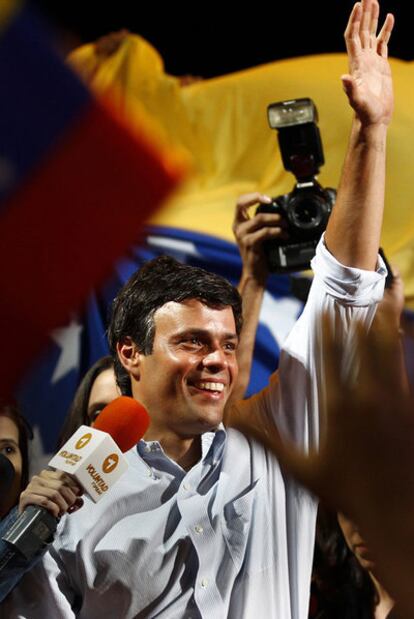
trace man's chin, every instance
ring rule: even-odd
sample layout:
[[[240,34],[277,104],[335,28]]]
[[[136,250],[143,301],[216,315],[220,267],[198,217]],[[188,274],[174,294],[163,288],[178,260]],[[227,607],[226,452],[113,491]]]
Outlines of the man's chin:
[[[211,431],[215,431],[222,422],[223,420],[223,410],[215,410],[211,411],[203,411],[204,414],[198,415],[197,420],[194,424],[194,428],[198,434],[202,434]]]
[[[204,419],[200,420],[198,425],[199,425],[201,432],[202,433],[211,431],[215,431],[222,422],[222,415],[218,416],[215,416],[208,419]]]

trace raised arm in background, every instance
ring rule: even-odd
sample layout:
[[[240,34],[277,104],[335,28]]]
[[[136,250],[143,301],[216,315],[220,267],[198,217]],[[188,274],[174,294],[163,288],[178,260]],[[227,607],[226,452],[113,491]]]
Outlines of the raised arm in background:
[[[239,196],[237,201],[233,225],[233,232],[238,245],[242,262],[242,273],[238,288],[242,298],[243,308],[243,326],[238,347],[237,358],[239,370],[237,382],[227,406],[243,398],[249,382],[256,334],[266,283],[269,273],[263,248],[263,241],[280,238],[285,234],[283,220],[279,214],[262,213],[251,216],[248,212],[250,208],[259,203],[270,203],[272,198],[257,192]]]

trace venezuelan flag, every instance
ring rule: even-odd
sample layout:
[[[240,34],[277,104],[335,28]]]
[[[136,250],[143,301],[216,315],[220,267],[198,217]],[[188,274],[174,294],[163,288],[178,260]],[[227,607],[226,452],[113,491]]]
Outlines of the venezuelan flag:
[[[94,95],[61,59],[50,43],[51,38],[40,17],[22,3],[2,0],[0,15],[0,82],[2,86],[2,101],[0,119],[0,287],[2,294],[0,313],[2,351],[17,351],[16,338],[24,336],[24,353],[8,354],[7,376],[3,371],[1,389],[7,392],[51,329],[63,323],[83,301],[91,288],[108,274],[113,263],[137,239],[140,226],[183,176],[186,164],[170,150],[165,149],[145,119],[136,117],[134,126],[122,116],[114,98],[110,101]]]

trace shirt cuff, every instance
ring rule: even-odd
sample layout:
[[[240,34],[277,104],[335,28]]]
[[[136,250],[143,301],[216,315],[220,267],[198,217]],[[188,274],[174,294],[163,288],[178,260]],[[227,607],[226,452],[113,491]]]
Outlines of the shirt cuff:
[[[311,266],[315,275],[315,279],[321,282],[327,293],[341,301],[354,305],[365,306],[382,300],[384,290],[385,280],[387,272],[384,262],[378,254],[377,266],[376,271],[370,271],[342,265],[329,251],[326,246],[323,235],[317,247],[315,257],[311,260]]]

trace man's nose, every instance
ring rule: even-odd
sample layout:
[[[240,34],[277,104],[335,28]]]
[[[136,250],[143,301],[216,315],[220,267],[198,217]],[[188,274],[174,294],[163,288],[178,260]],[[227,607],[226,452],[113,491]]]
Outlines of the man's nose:
[[[217,371],[228,365],[228,360],[224,350],[218,347],[213,350],[211,350],[202,358],[203,366],[207,368],[211,371]]]

